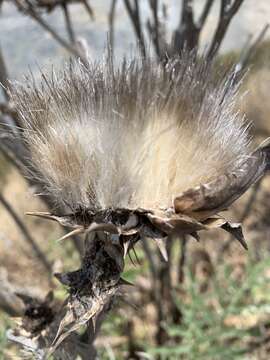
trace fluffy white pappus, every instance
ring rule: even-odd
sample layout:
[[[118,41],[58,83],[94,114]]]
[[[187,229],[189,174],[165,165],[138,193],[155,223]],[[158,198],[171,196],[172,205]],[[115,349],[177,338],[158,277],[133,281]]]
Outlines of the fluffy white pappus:
[[[14,84],[11,93],[20,115],[27,145],[37,172],[45,185],[45,190],[53,195],[58,205],[66,205],[74,210],[79,207],[96,209],[113,208],[148,208],[170,207],[175,196],[190,188],[209,181],[229,171],[234,171],[250,153],[247,124],[235,109],[237,89],[229,85],[229,78],[217,80],[213,70],[203,62],[195,62],[188,54],[168,62],[166,66],[159,65],[149,59],[141,60],[123,61],[119,67],[114,68],[110,59],[98,64],[91,64],[87,67],[77,62],[67,64],[62,72],[43,75],[40,85],[28,79],[26,85]]]

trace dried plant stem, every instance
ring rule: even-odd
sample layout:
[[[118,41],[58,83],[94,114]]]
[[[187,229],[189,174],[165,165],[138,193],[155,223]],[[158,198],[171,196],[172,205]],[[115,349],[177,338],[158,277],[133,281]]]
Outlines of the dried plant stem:
[[[268,30],[269,30],[270,24],[268,23],[269,24],[265,24],[260,32],[253,42],[244,47],[239,60],[237,64],[237,68],[238,72],[247,67],[249,61],[255,53],[256,49],[258,46],[263,40]]]
[[[71,18],[68,6],[66,3],[67,2],[63,2],[62,6],[65,19],[67,32],[68,33],[70,42],[73,44],[75,43],[75,34],[72,25]]]
[[[141,53],[144,58],[146,55],[146,51],[145,42],[143,34],[143,28],[141,23],[140,12],[140,7],[138,1],[139,0],[134,0],[134,9],[131,5],[130,1],[128,0],[124,0],[124,3],[129,16],[136,35]]]
[[[2,87],[2,91],[4,96],[5,102],[4,104],[1,104],[1,108],[0,111],[4,113],[4,110],[7,110],[7,114],[10,115],[9,119],[13,125],[17,126],[17,129],[19,126],[19,120],[17,116],[16,111],[13,111],[15,109],[11,109],[11,108],[8,102],[9,102],[9,92],[8,94],[9,80],[8,82],[9,76],[4,55],[0,45],[0,86]],[[12,110],[12,112],[13,113],[8,114],[8,110]]]
[[[149,20],[148,24],[150,24],[148,26],[150,34],[151,38],[152,36],[154,47],[155,47],[155,51],[158,58],[161,58],[160,44],[161,36],[160,38],[159,20],[158,13],[159,1],[157,0],[149,0],[149,3],[152,14],[153,20],[153,24],[151,24]]]
[[[203,10],[201,14],[200,18],[198,22],[198,26],[201,30],[205,24],[206,21],[210,11],[214,2],[214,0],[206,0],[206,2]]]
[[[178,240],[180,240],[180,246],[181,252],[179,260],[178,278],[178,283],[181,284],[183,283],[184,279],[184,267],[186,263],[186,259],[187,243],[187,238],[188,237],[184,236]]]
[[[173,51],[175,54],[179,53],[184,47],[190,50],[198,48],[198,42],[200,30],[196,25],[194,21],[193,8],[193,0],[183,0],[183,4],[180,17],[179,24],[173,35]]]
[[[0,81],[3,93],[4,96],[6,101],[9,101],[9,95],[7,90],[8,88],[8,73],[6,65],[2,52],[1,47],[0,48]]]
[[[168,46],[160,34],[160,22],[158,12],[159,0],[150,0],[148,1],[152,16],[152,20],[149,19],[147,23],[148,31],[149,35],[152,40],[157,57],[160,61],[164,61],[165,56],[178,54],[185,48],[191,50],[197,51],[199,44],[199,40],[200,36],[212,7],[214,0],[206,0],[202,11],[198,21],[195,23],[194,16],[194,4],[193,0],[183,0],[182,3],[178,25],[173,34],[171,46]],[[214,35],[206,55],[206,59],[210,60],[214,58],[218,51],[224,38],[231,21],[241,6],[244,0],[236,0],[232,1],[226,0],[222,0],[221,3],[219,21]],[[130,19],[143,56],[146,55],[145,41],[143,33],[143,26],[140,17],[140,6],[139,1],[135,0],[132,7],[130,0],[123,0]]]
[[[157,328],[156,339],[157,344],[162,345],[167,341],[168,337],[167,333],[163,326],[165,321],[168,321],[168,316],[171,317],[174,311],[174,304],[172,296],[172,283],[171,276],[172,260],[171,254],[172,246],[172,240],[173,239],[169,238],[166,244],[166,247],[168,258],[165,262],[161,254],[159,254],[160,259],[159,266],[159,272],[158,276],[159,284],[159,296],[162,300],[162,304],[158,309]]]
[[[109,24],[109,43],[111,51],[113,51],[114,47],[114,33],[115,17],[115,13],[117,0],[112,0],[111,3],[108,20]]]
[[[228,28],[234,16],[237,12],[242,4],[244,0],[234,0],[232,4],[230,0],[223,0],[221,1],[220,10],[220,15],[218,25],[211,44],[206,56],[208,60],[210,60],[214,58],[218,51],[222,43]]]
[[[92,21],[93,19],[94,21],[95,15],[94,17],[94,12],[91,6],[87,0],[81,0],[81,1],[84,5],[85,8],[89,15]]]

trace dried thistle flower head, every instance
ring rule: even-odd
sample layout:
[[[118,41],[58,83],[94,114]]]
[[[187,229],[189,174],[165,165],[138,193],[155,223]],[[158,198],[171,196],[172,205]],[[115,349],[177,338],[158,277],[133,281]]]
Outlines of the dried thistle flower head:
[[[71,288],[67,312],[60,324],[51,351],[55,350],[68,334],[98,315],[123,282],[120,277],[124,267],[124,256],[143,237],[154,238],[166,259],[164,241],[173,234],[190,234],[198,239],[198,231],[219,227],[231,233],[246,247],[240,224],[231,224],[218,214],[229,206],[269,169],[269,143],[252,152],[246,123],[235,107],[238,86],[231,86],[230,76],[218,81],[211,67],[202,61],[197,62],[186,52],[181,57],[169,60],[165,66],[157,64],[149,59],[124,61],[115,69],[111,59],[98,64],[83,65],[77,62],[67,65],[61,73],[49,75],[43,75],[41,85],[29,80],[26,85],[15,84],[10,92],[22,120],[25,141],[29,149],[34,167],[44,186],[44,191],[53,195],[57,206],[71,209],[65,214],[37,213],[32,214],[54,220],[73,229],[65,238],[76,233],[90,234],[81,268],[76,271],[57,275],[59,280]]]
[[[115,69],[111,57],[102,63],[86,66],[77,62],[68,64],[62,72],[50,76],[42,74],[42,81],[40,85],[28,80],[27,86],[16,84],[12,90],[12,96],[22,119],[25,138],[38,174],[45,185],[44,190],[52,194],[57,205],[68,207],[78,220],[84,214],[80,221],[62,216],[61,221],[78,231],[95,226],[96,222],[106,224],[108,230],[111,225],[116,227],[113,231],[120,232],[117,226],[128,220],[128,212],[137,212],[133,228],[141,224],[137,209],[145,209],[151,224],[155,222],[153,215],[173,217],[177,214],[191,215],[192,221],[185,231],[182,222],[191,221],[186,219],[177,225],[171,223],[166,229],[159,224],[159,229],[167,234],[169,229],[181,228],[185,232],[195,232],[204,227],[194,224],[193,219],[203,221],[227,207],[238,197],[263,173],[260,152],[254,157],[251,153],[246,121],[235,109],[237,86],[230,86],[230,78],[217,80],[210,66],[203,61],[195,61],[190,54],[184,53],[181,57],[168,61],[165,67],[148,59],[124,61]],[[125,209],[125,220],[121,219],[117,209]],[[107,213],[117,210],[114,219]],[[96,213],[103,213],[98,220],[94,218]]]

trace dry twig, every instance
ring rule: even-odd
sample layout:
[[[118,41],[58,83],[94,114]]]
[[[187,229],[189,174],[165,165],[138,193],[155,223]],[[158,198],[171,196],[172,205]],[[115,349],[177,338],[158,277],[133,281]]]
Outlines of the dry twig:
[[[75,42],[75,34],[72,25],[69,9],[65,1],[62,5],[62,7],[65,18],[67,32],[69,36],[70,41],[73,45]]]
[[[232,4],[231,5],[231,0],[221,0],[219,21],[217,28],[210,46],[207,53],[206,58],[209,60],[213,59],[217,53],[221,45],[227,31],[228,27],[230,24],[234,16],[237,12],[242,4],[244,0],[234,0]]]
[[[179,238],[180,243],[181,255],[180,253],[179,263],[178,276],[178,280],[179,284],[182,284],[184,281],[184,269],[186,262],[187,243],[187,237],[185,236],[181,237],[183,238]]]
[[[124,3],[129,16],[134,30],[137,38],[139,47],[142,55],[144,57],[146,56],[146,52],[145,41],[143,33],[143,27],[141,22],[140,13],[140,6],[138,0],[134,0],[134,5],[132,8],[130,1],[131,0],[124,0]]]
[[[114,34],[115,16],[115,12],[116,8],[117,0],[112,0],[111,3],[108,20],[109,24],[109,43],[111,51],[115,50],[114,49]]]

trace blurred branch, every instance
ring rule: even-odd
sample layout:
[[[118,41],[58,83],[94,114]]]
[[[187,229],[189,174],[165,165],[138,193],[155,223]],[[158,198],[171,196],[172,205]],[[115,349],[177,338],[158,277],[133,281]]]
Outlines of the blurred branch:
[[[9,78],[7,69],[6,64],[2,53],[1,46],[0,48],[0,81],[3,93],[6,101],[9,101],[9,95],[7,90],[8,88],[8,78]]]
[[[163,279],[161,275],[162,271],[155,262],[154,256],[155,252],[150,248],[146,238],[142,238],[143,249],[148,260],[150,266],[150,270],[152,277],[151,289],[151,293],[157,316],[157,329],[156,338],[158,343],[161,344],[163,343],[164,335],[165,335],[164,330],[162,326],[162,322],[164,318],[165,309],[164,304],[165,299],[162,298],[161,287],[162,289],[162,281]],[[163,263],[160,263],[161,267],[163,266]],[[158,251],[159,253],[159,248]]]
[[[114,31],[115,17],[115,13],[117,0],[112,0],[111,3],[108,20],[109,24],[109,43],[111,51],[115,50],[114,49]]]
[[[187,243],[187,237],[185,236],[181,237],[183,238],[179,238],[180,242],[180,246],[181,252],[179,260],[178,277],[178,283],[181,284],[184,282],[184,267],[186,263],[186,259]]]
[[[204,27],[205,23],[210,11],[213,4],[214,0],[206,0],[206,2],[202,12],[199,20],[197,25],[201,30]]]
[[[151,274],[152,274],[153,282],[155,282],[158,273],[155,262],[152,250],[151,250],[147,241],[147,239],[143,238],[142,239],[142,245],[147,258],[149,262]]]
[[[87,0],[29,0],[29,2],[33,8],[34,8],[38,11],[45,9],[48,13],[49,12],[53,11],[56,7],[63,7],[63,5],[64,5],[68,6],[69,4],[76,3],[81,3],[84,5],[92,20],[94,19],[94,14],[93,10],[91,6],[88,2]]]
[[[151,10],[153,21],[148,20],[147,25],[148,31],[153,43],[156,54],[159,59],[162,60],[168,51],[170,56],[178,54],[185,48],[188,50],[197,50],[199,46],[199,37],[204,26],[214,1],[215,0],[206,0],[205,4],[198,22],[196,24],[194,20],[193,7],[194,7],[193,0],[183,0],[181,9],[180,10],[180,16],[179,23],[173,34],[171,47],[169,47],[165,40],[164,34],[161,34],[160,27],[160,23],[158,15],[158,8],[159,4],[158,0],[149,0],[149,5]]]
[[[173,35],[173,53],[178,54],[184,47],[188,50],[196,49],[198,45],[198,40],[200,31],[194,22],[193,11],[193,0],[183,0],[183,2],[179,24]]]
[[[65,19],[66,26],[67,32],[69,36],[70,41],[73,45],[75,42],[75,36],[71,21],[71,19],[68,6],[65,1],[64,3],[63,1],[62,7]]]
[[[124,3],[128,14],[132,23],[134,31],[136,35],[141,53],[144,58],[146,55],[146,51],[145,42],[143,34],[143,30],[140,17],[140,10],[138,0],[134,0],[134,7],[132,7],[129,0],[124,0]]]
[[[172,295],[172,280],[171,276],[172,262],[172,252],[173,238],[168,237],[166,244],[166,248],[168,259],[167,261],[164,261],[163,256],[159,254],[160,258],[159,267],[158,279],[159,283],[159,296],[162,300],[161,306],[158,310],[157,325],[156,341],[158,345],[165,344],[168,338],[168,335],[163,325],[165,321],[168,322],[168,315],[171,317],[174,312],[173,307],[174,309],[174,303]]]
[[[158,11],[159,1],[157,0],[149,0],[149,5],[152,12],[153,22],[153,24],[152,24],[149,19],[147,24],[148,26],[149,33],[153,41],[154,46],[157,57],[160,58],[161,56],[160,45],[161,35],[160,37],[159,24]]]
[[[266,33],[269,28],[269,24],[266,24],[262,29],[261,31],[254,41],[255,42],[247,41],[247,42],[245,46],[243,46],[242,50],[240,53],[239,59],[235,65],[234,64],[233,70],[228,78],[228,80],[226,86],[226,90],[223,97],[222,102],[227,94],[227,93],[234,85],[239,83],[239,79],[243,76],[245,69],[252,61],[252,57],[256,51],[257,47],[259,44],[263,39]]]
[[[244,0],[235,0],[231,5],[231,0],[221,0],[220,11],[219,22],[212,41],[208,51],[206,57],[208,60],[212,60],[214,58],[218,51],[224,38],[228,28],[234,16],[237,12],[242,4]]]
[[[255,54],[257,46],[261,43],[265,36],[267,31],[268,31],[270,26],[269,23],[265,25],[264,26],[261,31],[252,43],[244,47],[239,60],[237,64],[237,69],[238,71],[242,71],[247,66],[251,59],[254,54]]]
[[[36,255],[50,275],[52,274],[52,269],[51,265],[46,256],[35,241],[28,231],[26,227],[19,217],[8,202],[3,196],[4,195],[0,194],[0,202],[8,212],[11,216],[21,231],[25,239],[32,248]]]
[[[87,0],[81,0],[81,1],[84,5],[92,21],[93,19],[94,21],[95,15],[94,17],[94,12],[91,6]]]

